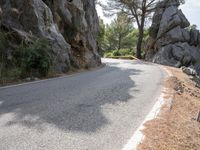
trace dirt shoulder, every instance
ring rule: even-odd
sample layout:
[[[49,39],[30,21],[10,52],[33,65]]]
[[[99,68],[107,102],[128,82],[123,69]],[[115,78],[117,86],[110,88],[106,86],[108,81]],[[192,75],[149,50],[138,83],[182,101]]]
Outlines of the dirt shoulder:
[[[168,67],[165,68],[172,73],[172,76],[168,78],[165,82],[165,88],[167,89],[166,94],[166,105],[163,106],[157,118],[146,123],[145,124],[145,129],[142,131],[145,137],[142,143],[138,145],[137,149],[140,150],[200,150],[200,123],[195,120],[197,114],[200,110],[200,89],[196,88],[194,82],[185,74],[179,69]],[[169,101],[169,97],[173,98]]]

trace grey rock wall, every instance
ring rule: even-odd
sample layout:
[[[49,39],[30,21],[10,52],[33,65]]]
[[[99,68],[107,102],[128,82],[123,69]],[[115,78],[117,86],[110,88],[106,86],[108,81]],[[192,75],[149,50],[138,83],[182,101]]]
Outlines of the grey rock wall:
[[[158,4],[153,19],[152,25],[150,29],[150,38],[147,45],[147,49],[146,60],[161,64],[166,65],[177,67],[185,66],[187,67],[191,66],[195,68],[199,75],[200,73],[200,32],[196,29],[189,29],[190,23],[182,12],[179,8],[179,0],[164,0]]]
[[[31,39],[35,37],[48,39],[52,47],[53,66],[56,72],[66,72],[73,68],[82,68],[95,67],[101,64],[100,57],[98,53],[98,48],[96,40],[98,32],[98,18],[95,7],[95,0],[0,0],[0,18],[1,28],[5,29],[10,32],[14,32],[17,38],[13,40],[15,44],[19,44],[18,40]],[[11,47],[7,49],[11,49],[15,46],[11,46]]]

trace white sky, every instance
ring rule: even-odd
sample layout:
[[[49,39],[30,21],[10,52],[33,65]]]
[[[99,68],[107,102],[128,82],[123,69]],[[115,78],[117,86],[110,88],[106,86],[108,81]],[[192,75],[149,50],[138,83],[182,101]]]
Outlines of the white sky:
[[[192,26],[193,23],[194,25],[195,23],[200,30],[200,0],[186,0],[186,3],[180,7],[185,15],[190,22]],[[113,18],[108,18],[103,16],[103,13],[101,7],[97,6],[97,11],[99,16],[103,19],[105,23],[109,23],[111,22]],[[102,0],[100,1],[105,2],[105,0]]]

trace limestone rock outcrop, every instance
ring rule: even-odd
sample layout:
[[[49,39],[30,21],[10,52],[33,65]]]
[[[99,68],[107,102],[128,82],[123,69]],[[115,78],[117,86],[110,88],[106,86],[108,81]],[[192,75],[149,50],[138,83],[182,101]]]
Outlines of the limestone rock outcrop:
[[[194,28],[190,28],[190,23],[186,18],[183,13],[179,8],[180,3],[179,0],[163,0],[158,4],[154,15],[152,25],[150,29],[150,37],[146,47],[147,51],[146,56],[146,60],[161,64],[166,65],[177,67],[186,66],[186,67],[191,66],[196,70],[199,75],[200,73],[200,34],[198,30]]]
[[[49,39],[52,49],[53,67],[56,72],[66,72],[72,68],[85,68],[94,67],[100,65],[101,63],[100,57],[98,53],[98,48],[96,40],[98,32],[98,18],[95,7],[95,0],[0,0],[0,19],[1,29],[11,32],[15,34],[14,38],[12,42],[19,45],[19,41],[26,39],[31,39],[34,37]],[[14,46],[7,48],[12,50]]]

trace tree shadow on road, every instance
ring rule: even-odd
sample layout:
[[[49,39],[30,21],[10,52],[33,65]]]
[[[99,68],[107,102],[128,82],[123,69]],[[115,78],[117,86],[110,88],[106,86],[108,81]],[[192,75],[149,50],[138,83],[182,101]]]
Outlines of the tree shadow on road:
[[[0,122],[3,122],[3,126],[9,127],[15,125],[22,125],[29,128],[33,128],[41,131],[45,131],[46,124],[65,131],[80,132],[87,132],[85,133],[95,132],[102,127],[112,123],[106,116],[106,114],[102,112],[102,109],[115,109],[115,107],[108,107],[111,105],[117,105],[120,103],[125,103],[134,98],[134,94],[130,94],[130,90],[138,92],[136,84],[132,78],[141,74],[143,70],[139,70],[131,68],[126,68],[122,69],[115,64],[111,64],[111,65],[96,71],[82,74],[71,77],[33,84],[0,90]],[[11,118],[4,121],[6,114],[12,114]],[[81,80],[78,80],[79,76],[81,76]]]

